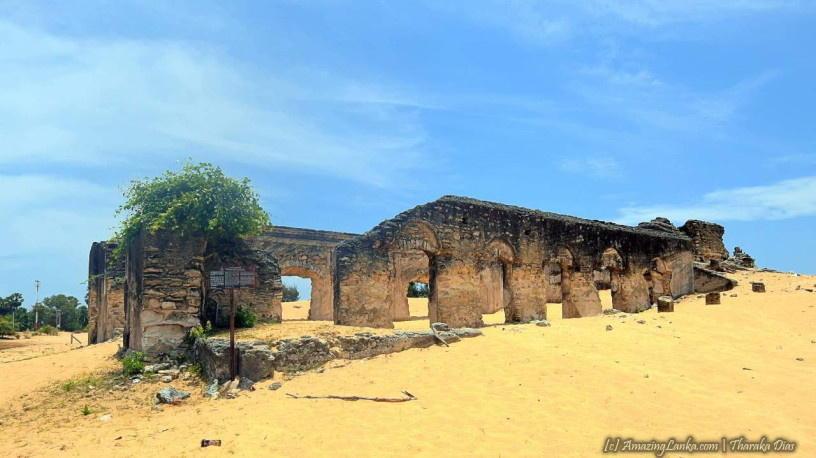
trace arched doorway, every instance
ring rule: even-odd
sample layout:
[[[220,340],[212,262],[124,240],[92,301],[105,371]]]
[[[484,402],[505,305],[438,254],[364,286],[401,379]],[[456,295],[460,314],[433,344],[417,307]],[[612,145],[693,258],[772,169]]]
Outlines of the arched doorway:
[[[406,224],[395,237],[388,248],[388,252],[390,268],[389,281],[390,285],[389,304],[392,320],[397,321],[403,321],[426,316],[431,323],[437,321],[438,315],[436,299],[437,295],[436,274],[436,257],[439,251],[439,243],[434,229],[427,222],[416,220]],[[427,283],[427,298],[411,298],[416,300],[408,301],[408,288],[413,283]],[[423,308],[427,310],[426,314],[422,313]],[[426,302],[426,307],[421,307]]]
[[[512,246],[504,239],[496,238],[486,244],[479,274],[481,288],[483,321],[488,324],[519,322],[520,318],[518,311],[514,305],[512,288],[513,276],[513,264],[516,258],[515,251]]]
[[[312,268],[302,265],[282,265],[281,270],[281,277],[285,287],[295,284],[304,285],[303,281],[296,283],[288,281],[286,277],[297,277],[301,279],[308,280],[310,288],[308,299],[304,294],[295,301],[287,301],[287,296],[282,299],[282,320],[332,320],[332,309],[331,298],[327,279]],[[298,292],[305,293],[301,287]]]

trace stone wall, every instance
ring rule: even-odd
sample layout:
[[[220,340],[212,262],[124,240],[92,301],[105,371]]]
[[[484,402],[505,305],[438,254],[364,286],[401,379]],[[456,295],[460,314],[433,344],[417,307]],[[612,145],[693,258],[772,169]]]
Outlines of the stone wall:
[[[112,255],[117,246],[114,242],[93,242],[89,256],[88,291],[88,311],[89,315],[88,332],[88,344],[100,343],[111,339],[118,333],[122,332],[125,326],[125,263],[124,256],[117,259]]]
[[[187,329],[201,323],[199,317],[201,310],[204,251],[205,245],[202,238],[181,238],[170,232],[160,231],[154,233],[144,230],[129,247],[126,270],[127,283],[126,316],[127,324],[123,340],[126,348],[142,351],[151,355],[172,352],[184,347],[184,338]]]
[[[711,260],[722,261],[728,258],[729,254],[723,243],[724,227],[718,224],[714,223],[697,220],[690,220],[678,229],[691,238],[693,243],[695,259],[699,261],[707,262]]]
[[[429,316],[431,321],[445,322],[453,326],[481,326],[483,313],[503,307],[508,323],[546,318],[546,302],[554,298],[553,283],[560,285],[565,317],[591,316],[602,312],[595,282],[595,271],[609,270],[613,301],[621,310],[630,311],[647,306],[655,293],[679,296],[693,291],[693,242],[683,234],[617,225],[448,195],[434,202],[416,207],[382,223],[367,233],[339,244],[336,249],[335,292],[335,320],[336,324],[383,327],[392,327],[400,307],[396,302],[396,292],[403,292],[407,285],[403,260],[410,256],[415,259],[427,258],[429,277]],[[554,271],[561,275],[560,281],[553,281]],[[603,256],[611,248],[615,256]]]

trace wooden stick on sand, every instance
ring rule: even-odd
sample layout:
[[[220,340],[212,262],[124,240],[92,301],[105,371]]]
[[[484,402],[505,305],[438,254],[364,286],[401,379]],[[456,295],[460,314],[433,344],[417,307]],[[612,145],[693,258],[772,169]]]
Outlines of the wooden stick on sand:
[[[286,393],[287,396],[296,399],[337,399],[347,401],[353,401],[364,400],[376,402],[386,402],[393,403],[413,401],[417,399],[415,396],[406,391],[402,392],[407,396],[403,398],[364,397],[362,396],[352,396],[330,395],[323,396],[307,395],[302,395],[291,393]]]

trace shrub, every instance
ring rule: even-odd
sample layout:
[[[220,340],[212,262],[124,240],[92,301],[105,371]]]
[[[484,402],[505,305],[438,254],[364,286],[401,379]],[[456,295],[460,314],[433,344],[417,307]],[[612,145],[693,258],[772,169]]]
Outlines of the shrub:
[[[203,328],[200,324],[194,327],[189,328],[186,333],[185,338],[185,342],[190,346],[194,345],[197,340],[206,338],[208,334],[212,329],[211,323],[208,320],[206,324]]]
[[[16,331],[12,325],[12,323],[3,317],[0,317],[0,336],[10,335],[15,335]]]
[[[188,367],[188,371],[194,375],[200,378],[202,374],[202,369],[203,371],[202,365],[199,363],[195,363],[197,364],[193,364]]]
[[[239,305],[236,310],[235,317],[235,326],[238,328],[249,328],[254,327],[257,322],[257,313],[252,303],[245,306]]]
[[[126,357],[122,360],[123,366],[123,371],[126,376],[130,376],[138,374],[142,372],[144,368],[144,353],[136,351],[132,355]]]
[[[59,330],[55,327],[50,325],[46,325],[41,327],[40,327],[38,331],[41,334],[45,334],[51,336],[56,336],[59,334]]]
[[[87,416],[93,413],[93,411],[89,408],[87,404],[86,404],[82,410],[82,412],[81,410],[82,415]]]

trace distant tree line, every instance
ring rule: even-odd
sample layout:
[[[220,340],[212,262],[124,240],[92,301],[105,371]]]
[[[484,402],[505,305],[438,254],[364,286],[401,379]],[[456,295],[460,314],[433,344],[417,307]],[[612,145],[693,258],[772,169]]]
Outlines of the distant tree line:
[[[50,325],[57,326],[57,312],[60,311],[60,329],[66,331],[73,332],[82,330],[87,326],[89,317],[87,306],[81,305],[77,298],[62,294],[57,294],[43,299],[40,304],[38,316],[40,326]],[[0,335],[7,334],[2,330],[25,331],[34,330],[35,311],[33,306],[29,309],[23,307],[24,300],[22,294],[14,293],[5,298],[0,298]],[[10,327],[13,320],[16,329]]]

